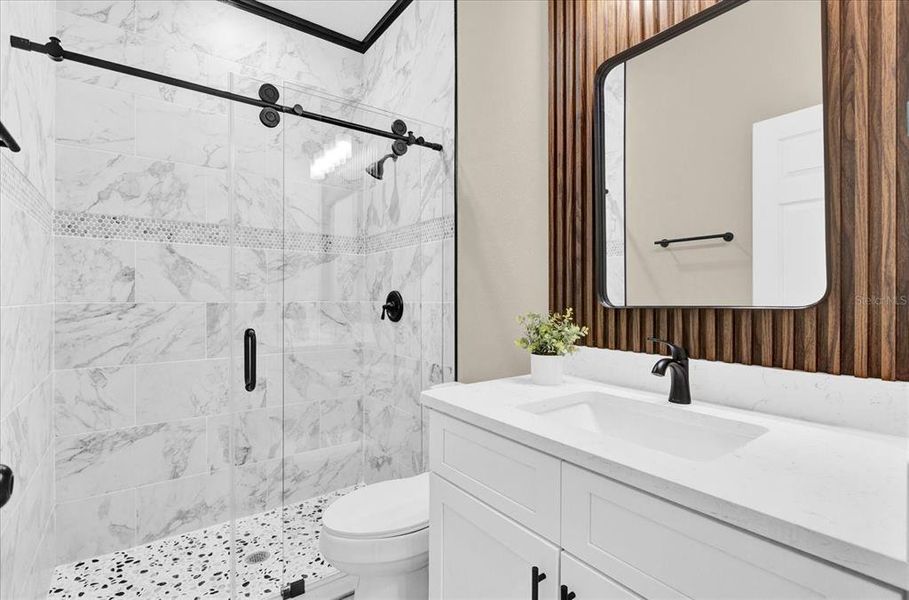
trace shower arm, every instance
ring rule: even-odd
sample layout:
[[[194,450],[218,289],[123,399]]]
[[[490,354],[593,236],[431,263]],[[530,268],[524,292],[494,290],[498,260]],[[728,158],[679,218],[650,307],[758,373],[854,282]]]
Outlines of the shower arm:
[[[426,141],[421,137],[415,137],[411,131],[404,135],[303,110],[301,105],[287,106],[241,95],[109,61],[64,50],[58,38],[52,36],[47,44],[39,44],[28,39],[10,35],[10,43],[13,48],[45,54],[56,63],[68,60],[162,83],[221,98],[283,113],[389,139],[438,151],[443,149],[441,144]]]

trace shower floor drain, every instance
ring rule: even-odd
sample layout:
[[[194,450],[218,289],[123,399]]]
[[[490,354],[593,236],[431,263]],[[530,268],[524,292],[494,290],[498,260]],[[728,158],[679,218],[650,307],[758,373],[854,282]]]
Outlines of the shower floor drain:
[[[270,551],[264,550],[257,550],[246,555],[244,560],[248,564],[255,564],[263,562],[269,559],[271,555]]]

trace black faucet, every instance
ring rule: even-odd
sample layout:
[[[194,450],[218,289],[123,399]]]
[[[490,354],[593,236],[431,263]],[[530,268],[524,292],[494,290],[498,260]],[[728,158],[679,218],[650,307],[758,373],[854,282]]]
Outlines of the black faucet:
[[[652,368],[652,374],[661,377],[665,375],[667,367],[670,371],[671,379],[669,395],[669,402],[680,404],[691,404],[689,381],[689,366],[688,355],[684,348],[661,339],[650,337],[647,341],[664,344],[671,349],[671,357],[658,360]]]

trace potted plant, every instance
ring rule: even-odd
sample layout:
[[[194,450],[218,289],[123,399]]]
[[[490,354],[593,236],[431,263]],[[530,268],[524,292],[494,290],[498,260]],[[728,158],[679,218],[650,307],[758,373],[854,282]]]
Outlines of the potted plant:
[[[575,342],[588,333],[588,328],[577,325],[573,319],[573,309],[568,308],[564,314],[556,313],[545,315],[531,312],[517,317],[517,321],[524,329],[524,336],[514,341],[516,345],[531,352],[531,375],[533,383],[541,385],[557,385],[563,382],[564,356],[576,351]]]

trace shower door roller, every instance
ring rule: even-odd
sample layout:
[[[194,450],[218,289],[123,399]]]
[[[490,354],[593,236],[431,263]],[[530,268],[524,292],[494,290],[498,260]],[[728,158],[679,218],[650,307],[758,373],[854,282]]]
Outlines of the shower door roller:
[[[14,478],[12,470],[6,465],[0,464],[0,508],[2,508],[8,501],[12,495],[14,483]]]

